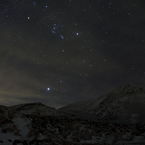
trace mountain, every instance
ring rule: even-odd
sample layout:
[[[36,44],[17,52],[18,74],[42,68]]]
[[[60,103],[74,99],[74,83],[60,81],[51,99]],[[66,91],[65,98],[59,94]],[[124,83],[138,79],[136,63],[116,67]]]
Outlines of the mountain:
[[[128,84],[123,86],[122,86],[98,98],[92,100],[80,102],[76,102],[69,105],[60,109],[62,111],[73,115],[78,118],[94,121],[99,122],[97,121],[105,122],[124,123],[133,123],[131,124],[138,123],[145,123],[145,91],[143,88],[139,88]]]
[[[145,101],[145,92],[142,88],[138,88],[130,85],[127,85],[120,87],[105,95],[95,99],[89,101],[77,102],[57,110],[38,102],[36,103],[21,104],[9,107],[4,106],[0,105],[0,144],[7,145],[106,145],[139,144],[145,144],[145,131],[144,112],[143,112]]]
[[[61,116],[66,115],[68,114],[58,111],[55,109],[51,107],[49,107],[39,102],[37,102],[35,103],[21,104],[9,107],[11,110],[14,110],[21,113],[21,114],[34,115],[43,115],[47,116],[45,115],[54,116]]]

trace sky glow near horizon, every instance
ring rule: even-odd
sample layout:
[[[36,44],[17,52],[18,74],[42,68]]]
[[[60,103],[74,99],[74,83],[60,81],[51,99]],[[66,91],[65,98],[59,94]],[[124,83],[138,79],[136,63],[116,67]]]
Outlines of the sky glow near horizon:
[[[13,105],[21,103],[37,102],[41,102],[51,107],[59,108],[75,101],[92,99],[93,98],[98,97],[119,86],[129,83],[145,88],[145,57],[145,33],[144,29],[145,15],[144,2],[139,0],[129,1],[131,0],[113,0],[109,1],[93,0],[84,0],[80,1],[70,0],[63,0],[35,1],[29,0],[21,1],[2,0],[0,3],[0,59],[0,79],[1,77],[0,86],[0,101],[2,105]]]

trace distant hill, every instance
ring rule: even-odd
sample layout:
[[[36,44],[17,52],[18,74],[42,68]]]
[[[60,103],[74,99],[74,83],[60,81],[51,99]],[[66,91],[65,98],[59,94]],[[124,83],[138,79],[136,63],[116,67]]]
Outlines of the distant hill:
[[[67,114],[59,111],[58,111],[55,109],[51,107],[49,107],[39,102],[37,102],[35,103],[21,104],[9,107],[9,109],[10,109],[14,110],[23,114],[32,115],[42,115],[57,116],[62,116]]]

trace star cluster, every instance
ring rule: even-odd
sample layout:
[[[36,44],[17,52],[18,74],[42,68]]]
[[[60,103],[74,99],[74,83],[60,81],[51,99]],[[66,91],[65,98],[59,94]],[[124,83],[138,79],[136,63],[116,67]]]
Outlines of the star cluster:
[[[144,66],[145,62],[144,58],[145,54],[144,45],[145,47],[145,33],[144,29],[145,11],[142,1],[136,1],[122,0],[117,1],[113,0],[109,1],[93,0],[82,0],[78,1],[74,0],[43,0],[39,1],[27,0],[2,0],[0,3],[0,41],[1,45],[0,50],[0,57],[1,61],[0,76],[1,80],[0,84],[1,88],[0,93],[1,97],[0,101],[4,104],[10,105],[18,103],[39,101],[45,103],[46,105],[58,108],[78,100],[85,100],[97,97],[110,90],[125,83],[131,83],[139,86],[144,87],[145,68]]]

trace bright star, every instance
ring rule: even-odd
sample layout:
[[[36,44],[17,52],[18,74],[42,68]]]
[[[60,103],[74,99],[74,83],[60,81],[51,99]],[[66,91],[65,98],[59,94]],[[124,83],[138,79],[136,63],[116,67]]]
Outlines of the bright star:
[[[47,88],[48,92],[50,89],[51,88]]]

